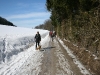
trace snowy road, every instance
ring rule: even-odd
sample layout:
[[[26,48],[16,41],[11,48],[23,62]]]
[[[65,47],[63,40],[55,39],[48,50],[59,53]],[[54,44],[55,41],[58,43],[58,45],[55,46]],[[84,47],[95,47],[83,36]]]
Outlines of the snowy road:
[[[43,47],[45,51],[43,52],[42,63],[41,67],[42,71],[37,75],[90,75],[89,71],[88,73],[87,70],[84,69],[84,73],[81,72],[83,71],[79,69],[77,65],[73,62],[73,60],[67,53],[64,49],[56,39],[55,38],[53,42],[49,40]]]
[[[42,50],[41,51],[35,50],[35,46],[34,45],[28,49],[18,54],[16,58],[16,56],[15,54],[16,59],[12,61],[11,61],[7,64],[4,63],[3,65],[5,66],[1,67],[0,68],[0,75],[90,75],[88,71],[86,70],[84,70],[84,72],[87,71],[87,73],[82,73],[80,69],[78,67],[74,62],[72,58],[68,56],[67,52],[64,49],[55,38],[53,42],[51,41],[50,40],[49,36],[47,35],[41,42],[42,46]]]

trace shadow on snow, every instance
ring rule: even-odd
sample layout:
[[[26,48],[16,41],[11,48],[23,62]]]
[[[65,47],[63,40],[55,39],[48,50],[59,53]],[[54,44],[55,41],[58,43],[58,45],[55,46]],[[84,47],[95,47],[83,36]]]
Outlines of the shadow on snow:
[[[41,51],[44,51],[53,49],[54,48],[56,47],[44,47],[46,48],[41,48],[40,52]]]

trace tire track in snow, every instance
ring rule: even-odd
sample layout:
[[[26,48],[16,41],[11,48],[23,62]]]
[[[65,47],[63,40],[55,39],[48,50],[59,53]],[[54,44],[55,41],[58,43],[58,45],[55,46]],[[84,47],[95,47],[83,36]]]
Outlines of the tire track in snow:
[[[72,73],[74,72],[72,72],[69,64],[67,59],[66,58],[63,54],[61,50],[61,48],[57,41],[54,39],[54,41],[52,42],[49,37],[48,35],[48,40],[45,44],[44,48],[47,49],[43,52],[44,54],[43,60],[42,63],[44,64],[41,65],[42,69],[42,71],[38,74],[41,75],[76,75]]]
[[[73,58],[73,61],[77,66],[80,70],[80,72],[84,75],[91,75],[91,73],[84,67],[85,66],[81,64],[81,63],[72,52],[68,47],[64,45],[63,41],[59,40],[59,41],[64,48],[67,52],[70,57]]]
[[[0,75],[22,75],[22,74],[20,74],[21,71],[23,71],[22,66],[24,68],[26,66],[27,62],[30,64],[29,62],[33,62],[31,63],[32,64],[32,63],[35,63],[37,66],[34,66],[34,64],[33,64],[33,67],[35,67],[35,68],[40,65],[40,62],[41,60],[39,60],[42,57],[42,54],[34,50],[35,49],[34,46],[23,52],[20,53],[17,55],[18,57],[14,56],[14,58],[16,58],[14,61],[12,61],[7,64],[4,64],[4,67],[0,69],[1,72],[0,72]],[[37,59],[36,61],[35,59]],[[36,58],[34,59],[34,58]],[[10,64],[8,65],[8,64]],[[25,75],[25,73],[24,74]],[[32,59],[33,58],[33,59]],[[31,60],[32,59],[32,60]],[[38,63],[39,62],[39,63]],[[38,68],[39,68],[39,67]],[[25,72],[25,71],[24,71]],[[19,74],[18,74],[19,73]]]
[[[41,63],[42,59],[41,58],[43,57],[43,53],[39,51],[37,51],[35,50],[35,46],[32,47],[22,52],[17,55],[14,55],[11,60],[13,60],[7,63],[2,64],[5,66],[3,68],[1,65],[0,71],[0,75],[28,75],[26,74],[31,75],[39,75],[37,74],[41,71],[41,67],[39,66],[43,63]],[[44,39],[49,35],[46,36],[46,37],[42,39],[41,43],[44,44],[47,40]]]
[[[19,71],[19,74],[16,75],[28,75],[26,74],[31,75],[38,75],[38,74],[41,70],[40,65],[42,64],[41,61],[42,61],[41,57],[43,56],[42,52],[38,51],[33,55],[35,56],[30,57],[24,65],[20,68],[22,70],[21,73],[19,69],[18,73]]]

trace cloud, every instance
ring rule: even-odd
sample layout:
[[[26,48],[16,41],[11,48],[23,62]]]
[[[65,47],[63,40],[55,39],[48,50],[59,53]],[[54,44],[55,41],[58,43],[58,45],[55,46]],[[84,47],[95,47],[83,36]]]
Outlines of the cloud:
[[[42,19],[27,19],[25,20],[14,20],[12,21],[16,26],[21,27],[34,27],[38,25],[43,24],[43,22],[46,20]]]
[[[33,7],[31,6],[35,7],[40,6],[44,6],[44,3],[39,2],[41,3],[37,2],[39,3],[34,2],[36,3],[18,3],[17,6],[20,7],[31,7],[29,6]]]
[[[33,12],[31,13],[21,14],[13,15],[12,15],[6,18],[13,23],[15,25],[19,27],[36,27],[34,26],[42,24],[46,21],[45,20],[49,19],[50,15],[50,13],[48,12]]]
[[[6,19],[10,21],[15,25],[19,27],[36,27],[34,26],[42,24],[46,21],[45,20],[49,19],[50,15],[50,12],[47,12],[45,5],[46,4],[39,2],[41,3],[17,3],[16,9],[15,13],[16,11],[16,14],[13,13],[12,15],[6,16]]]
[[[22,9],[23,11],[23,9],[28,10],[26,9],[31,10],[29,9],[38,10],[47,10],[44,8],[46,8],[45,4],[40,2],[41,3],[38,3],[34,2],[36,3],[18,3],[17,5],[18,9]]]
[[[31,13],[23,14],[12,15],[6,18],[10,20],[11,19],[17,19],[30,18],[37,18],[38,17],[39,18],[47,16],[49,17],[50,15],[50,13],[46,12],[35,12]]]
[[[14,7],[11,7],[10,11],[6,10],[7,12],[8,13],[3,15],[4,17],[5,18],[9,21],[13,23],[15,25],[21,27],[19,26],[24,27],[30,27],[28,26],[32,27],[40,24],[43,24],[45,20],[49,19],[49,18],[51,14],[48,12],[47,12],[45,4],[45,0],[41,1],[42,0],[38,1],[33,0],[29,1],[19,1],[21,2],[17,1],[16,2],[13,6]]]
[[[18,21],[14,20],[13,22],[19,24],[24,24],[29,23],[33,23],[38,22],[36,23],[41,22],[45,21],[43,20],[45,19],[30,19],[28,20],[18,20],[20,21],[16,20]]]

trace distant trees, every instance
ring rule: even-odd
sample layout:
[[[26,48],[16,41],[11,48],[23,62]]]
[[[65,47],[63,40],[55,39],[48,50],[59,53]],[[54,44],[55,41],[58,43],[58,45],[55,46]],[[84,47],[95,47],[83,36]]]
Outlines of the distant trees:
[[[11,26],[15,26],[16,25],[12,25],[14,24],[8,21],[4,18],[0,17],[0,24],[5,25]]]
[[[36,25],[35,29],[44,29],[44,24],[41,24],[37,26]]]
[[[52,30],[52,26],[53,27],[51,23],[51,22],[50,18],[49,20],[47,20],[43,23],[45,24],[41,24],[35,27],[35,29],[41,29]]]

